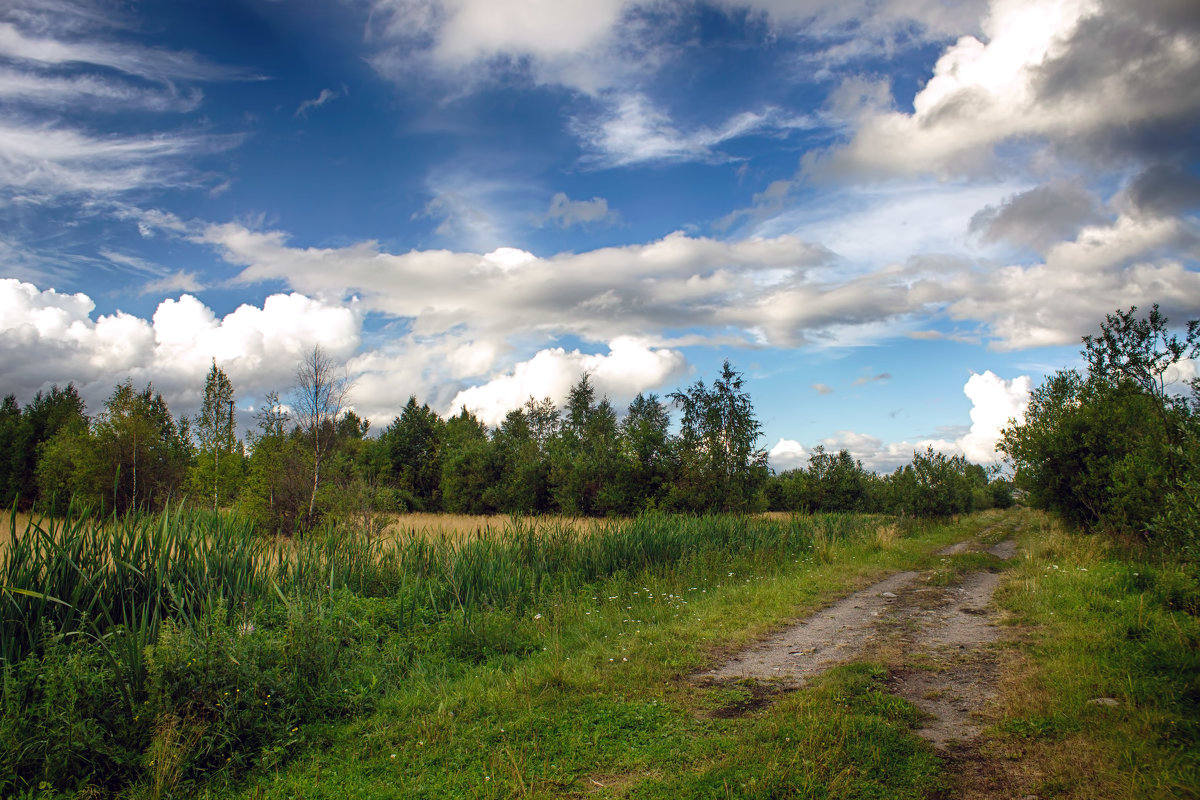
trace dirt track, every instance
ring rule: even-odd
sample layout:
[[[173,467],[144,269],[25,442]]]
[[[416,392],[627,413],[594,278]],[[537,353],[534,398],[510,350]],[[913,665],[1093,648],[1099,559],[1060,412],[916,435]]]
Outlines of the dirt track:
[[[993,568],[966,573],[949,585],[934,585],[932,573],[900,572],[845,598],[736,655],[700,678],[717,682],[746,679],[769,681],[783,689],[797,689],[835,665],[866,658],[889,664],[889,690],[915,704],[929,715],[918,732],[945,756],[958,788],[955,797],[1005,797],[1002,787],[988,780],[980,784],[975,755],[981,727],[979,713],[994,696],[999,670],[994,644],[1000,637],[999,612],[990,602],[999,583],[1002,563],[1018,554],[1015,542],[1008,538],[988,548],[985,539],[994,539],[997,531],[985,531],[977,538],[948,547],[937,554],[946,558],[970,552],[986,552],[995,559]]]

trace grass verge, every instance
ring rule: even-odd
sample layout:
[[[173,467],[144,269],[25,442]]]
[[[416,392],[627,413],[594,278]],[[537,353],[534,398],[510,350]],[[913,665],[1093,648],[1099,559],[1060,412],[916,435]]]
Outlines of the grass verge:
[[[1144,547],[1121,546],[1101,536],[1072,533],[1043,515],[1021,539],[1025,555],[998,596],[1017,627],[1021,646],[1008,654],[999,722],[989,745],[991,755],[1009,761],[1031,793],[1041,797],[1130,799],[1200,797],[1200,589],[1195,568]]]

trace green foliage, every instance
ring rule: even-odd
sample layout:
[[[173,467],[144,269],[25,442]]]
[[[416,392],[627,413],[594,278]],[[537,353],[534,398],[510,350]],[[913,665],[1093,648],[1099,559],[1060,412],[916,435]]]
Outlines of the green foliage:
[[[154,510],[163,508],[172,497],[180,494],[191,457],[187,428],[177,426],[161,394],[155,392],[149,383],[140,393],[134,390],[130,381],[126,380],[115,388],[93,428],[90,445],[98,453],[90,472],[80,475],[78,482],[102,507],[120,513],[132,510]]]
[[[455,513],[480,514],[488,510],[483,497],[492,480],[491,467],[491,445],[488,439],[486,426],[464,407],[459,414],[447,420],[445,424],[445,456],[443,460],[440,486],[444,510]]]
[[[441,508],[445,423],[427,404],[418,406],[415,396],[410,397],[402,412],[380,437],[380,446],[391,477],[405,497],[411,498],[413,510],[435,511]]]
[[[599,516],[625,510],[627,506],[619,478],[622,466],[618,424],[615,411],[606,397],[597,403],[589,376],[585,373],[569,392],[566,405],[566,416],[557,433],[548,442],[547,455],[550,466],[550,485],[555,507],[562,513],[575,516]]]
[[[620,444],[624,458],[619,478],[625,511],[651,510],[662,504],[675,470],[675,456],[669,431],[670,419],[668,410],[655,394],[645,395],[639,393],[631,403],[620,429]]]
[[[193,424],[198,446],[195,461],[191,468],[189,478],[192,489],[198,498],[210,498],[213,510],[219,510],[223,499],[227,505],[235,495],[242,478],[244,455],[242,447],[236,436],[234,388],[227,375],[216,365],[215,358],[206,379],[201,408]]]
[[[252,450],[246,465],[246,475],[239,491],[238,506],[240,512],[253,521],[261,530],[291,534],[300,523],[309,494],[306,476],[309,466],[306,460],[307,450],[297,437],[289,433],[289,416],[281,404],[277,393],[270,392],[256,414],[258,431],[247,434]]]
[[[28,509],[41,500],[50,501],[53,495],[39,494],[38,464],[46,444],[61,431],[68,429],[77,432],[88,428],[84,405],[73,385],[69,384],[64,390],[56,385],[47,393],[38,392],[34,399],[22,410],[18,408],[15,397],[6,397],[0,411],[0,500],[8,508],[16,502],[21,509]],[[69,488],[61,496],[64,503],[70,498],[71,492]],[[66,483],[73,482],[73,472],[67,472]]]
[[[489,454],[488,467],[493,480],[483,493],[482,502],[485,508],[509,513],[532,514],[549,508],[550,488],[550,468],[534,435],[524,410],[514,409],[508,413],[498,428],[493,432]]]
[[[1058,372],[1034,391],[1023,421],[1005,428],[1000,447],[1016,467],[1015,481],[1036,506],[1055,511],[1072,523],[1143,535],[1161,531],[1172,538],[1180,538],[1188,513],[1187,487],[1197,480],[1199,463],[1189,456],[1200,442],[1200,415],[1182,396],[1169,392],[1169,373],[1180,360],[1200,354],[1200,323],[1189,321],[1184,339],[1172,334],[1156,305],[1146,319],[1134,318],[1135,308],[1108,316],[1098,336],[1084,337],[1084,356],[1089,366],[1086,376],[1072,370]]]
[[[977,498],[975,492],[980,480],[986,481],[963,456],[957,455],[949,457],[928,447],[924,453],[914,452],[913,463],[898,470],[887,479],[890,496],[889,510],[917,517],[943,517],[972,511]],[[985,495],[981,499],[991,499]]]
[[[674,392],[669,396],[683,411],[679,444],[680,472],[671,492],[670,503],[677,508],[695,511],[738,511],[757,510],[766,503],[761,491],[767,478],[766,453],[757,446],[762,427],[755,416],[750,396],[744,389],[745,379],[725,360],[720,378],[714,381],[711,390],[701,380],[684,390]]]

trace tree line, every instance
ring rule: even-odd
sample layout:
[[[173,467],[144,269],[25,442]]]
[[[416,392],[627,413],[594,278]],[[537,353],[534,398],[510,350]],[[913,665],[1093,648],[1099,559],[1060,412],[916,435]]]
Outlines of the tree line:
[[[321,348],[314,348],[302,361],[286,405],[277,392],[269,393],[255,415],[255,426],[239,438],[235,429],[235,390],[228,376],[214,361],[206,379],[200,413],[176,420],[151,384],[139,391],[126,379],[91,419],[73,386],[38,394],[23,410],[10,395],[0,410],[0,451],[11,455],[0,467],[0,489],[4,503],[61,512],[71,500],[102,512],[160,509],[175,497],[215,508],[234,508],[266,529],[288,533],[311,526],[328,517],[358,517],[369,528],[381,513],[404,511],[537,514],[552,513],[581,516],[629,515],[652,509],[686,512],[807,511],[894,511],[923,516],[952,514],[1009,502],[1008,485],[960,456],[915,452],[913,463],[884,478],[867,470],[847,452],[814,451],[807,468],[772,474],[760,444],[761,428],[743,377],[727,360],[711,385],[701,380],[666,395],[639,394],[622,413],[582,374],[561,408],[550,398],[530,399],[491,429],[466,408],[445,419],[413,396],[381,434],[371,437],[369,423],[347,408],[349,383]],[[673,428],[672,409],[679,411],[678,428]]]

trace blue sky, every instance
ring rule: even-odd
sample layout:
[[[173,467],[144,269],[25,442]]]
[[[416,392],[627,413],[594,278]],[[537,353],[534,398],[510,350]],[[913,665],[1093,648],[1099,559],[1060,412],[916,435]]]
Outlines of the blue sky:
[[[11,0],[0,12],[0,385],[26,402],[37,390],[74,380],[95,412],[118,380],[153,381],[178,413],[193,413],[212,358],[234,379],[245,425],[266,391],[287,392],[302,353],[318,343],[347,366],[355,409],[382,429],[412,393],[445,414],[465,404],[491,422],[529,396],[561,399],[583,370],[622,408],[637,391],[666,393],[700,378],[711,380],[726,357],[746,375],[776,468],[800,465],[814,446],[848,447],[869,466],[888,470],[926,444],[990,461],[996,433],[1046,373],[1076,362],[1079,338],[1115,309],[1158,302],[1177,323],[1200,315],[1200,8],[1184,0],[996,0],[989,2],[521,0],[182,0],[168,3]]]

